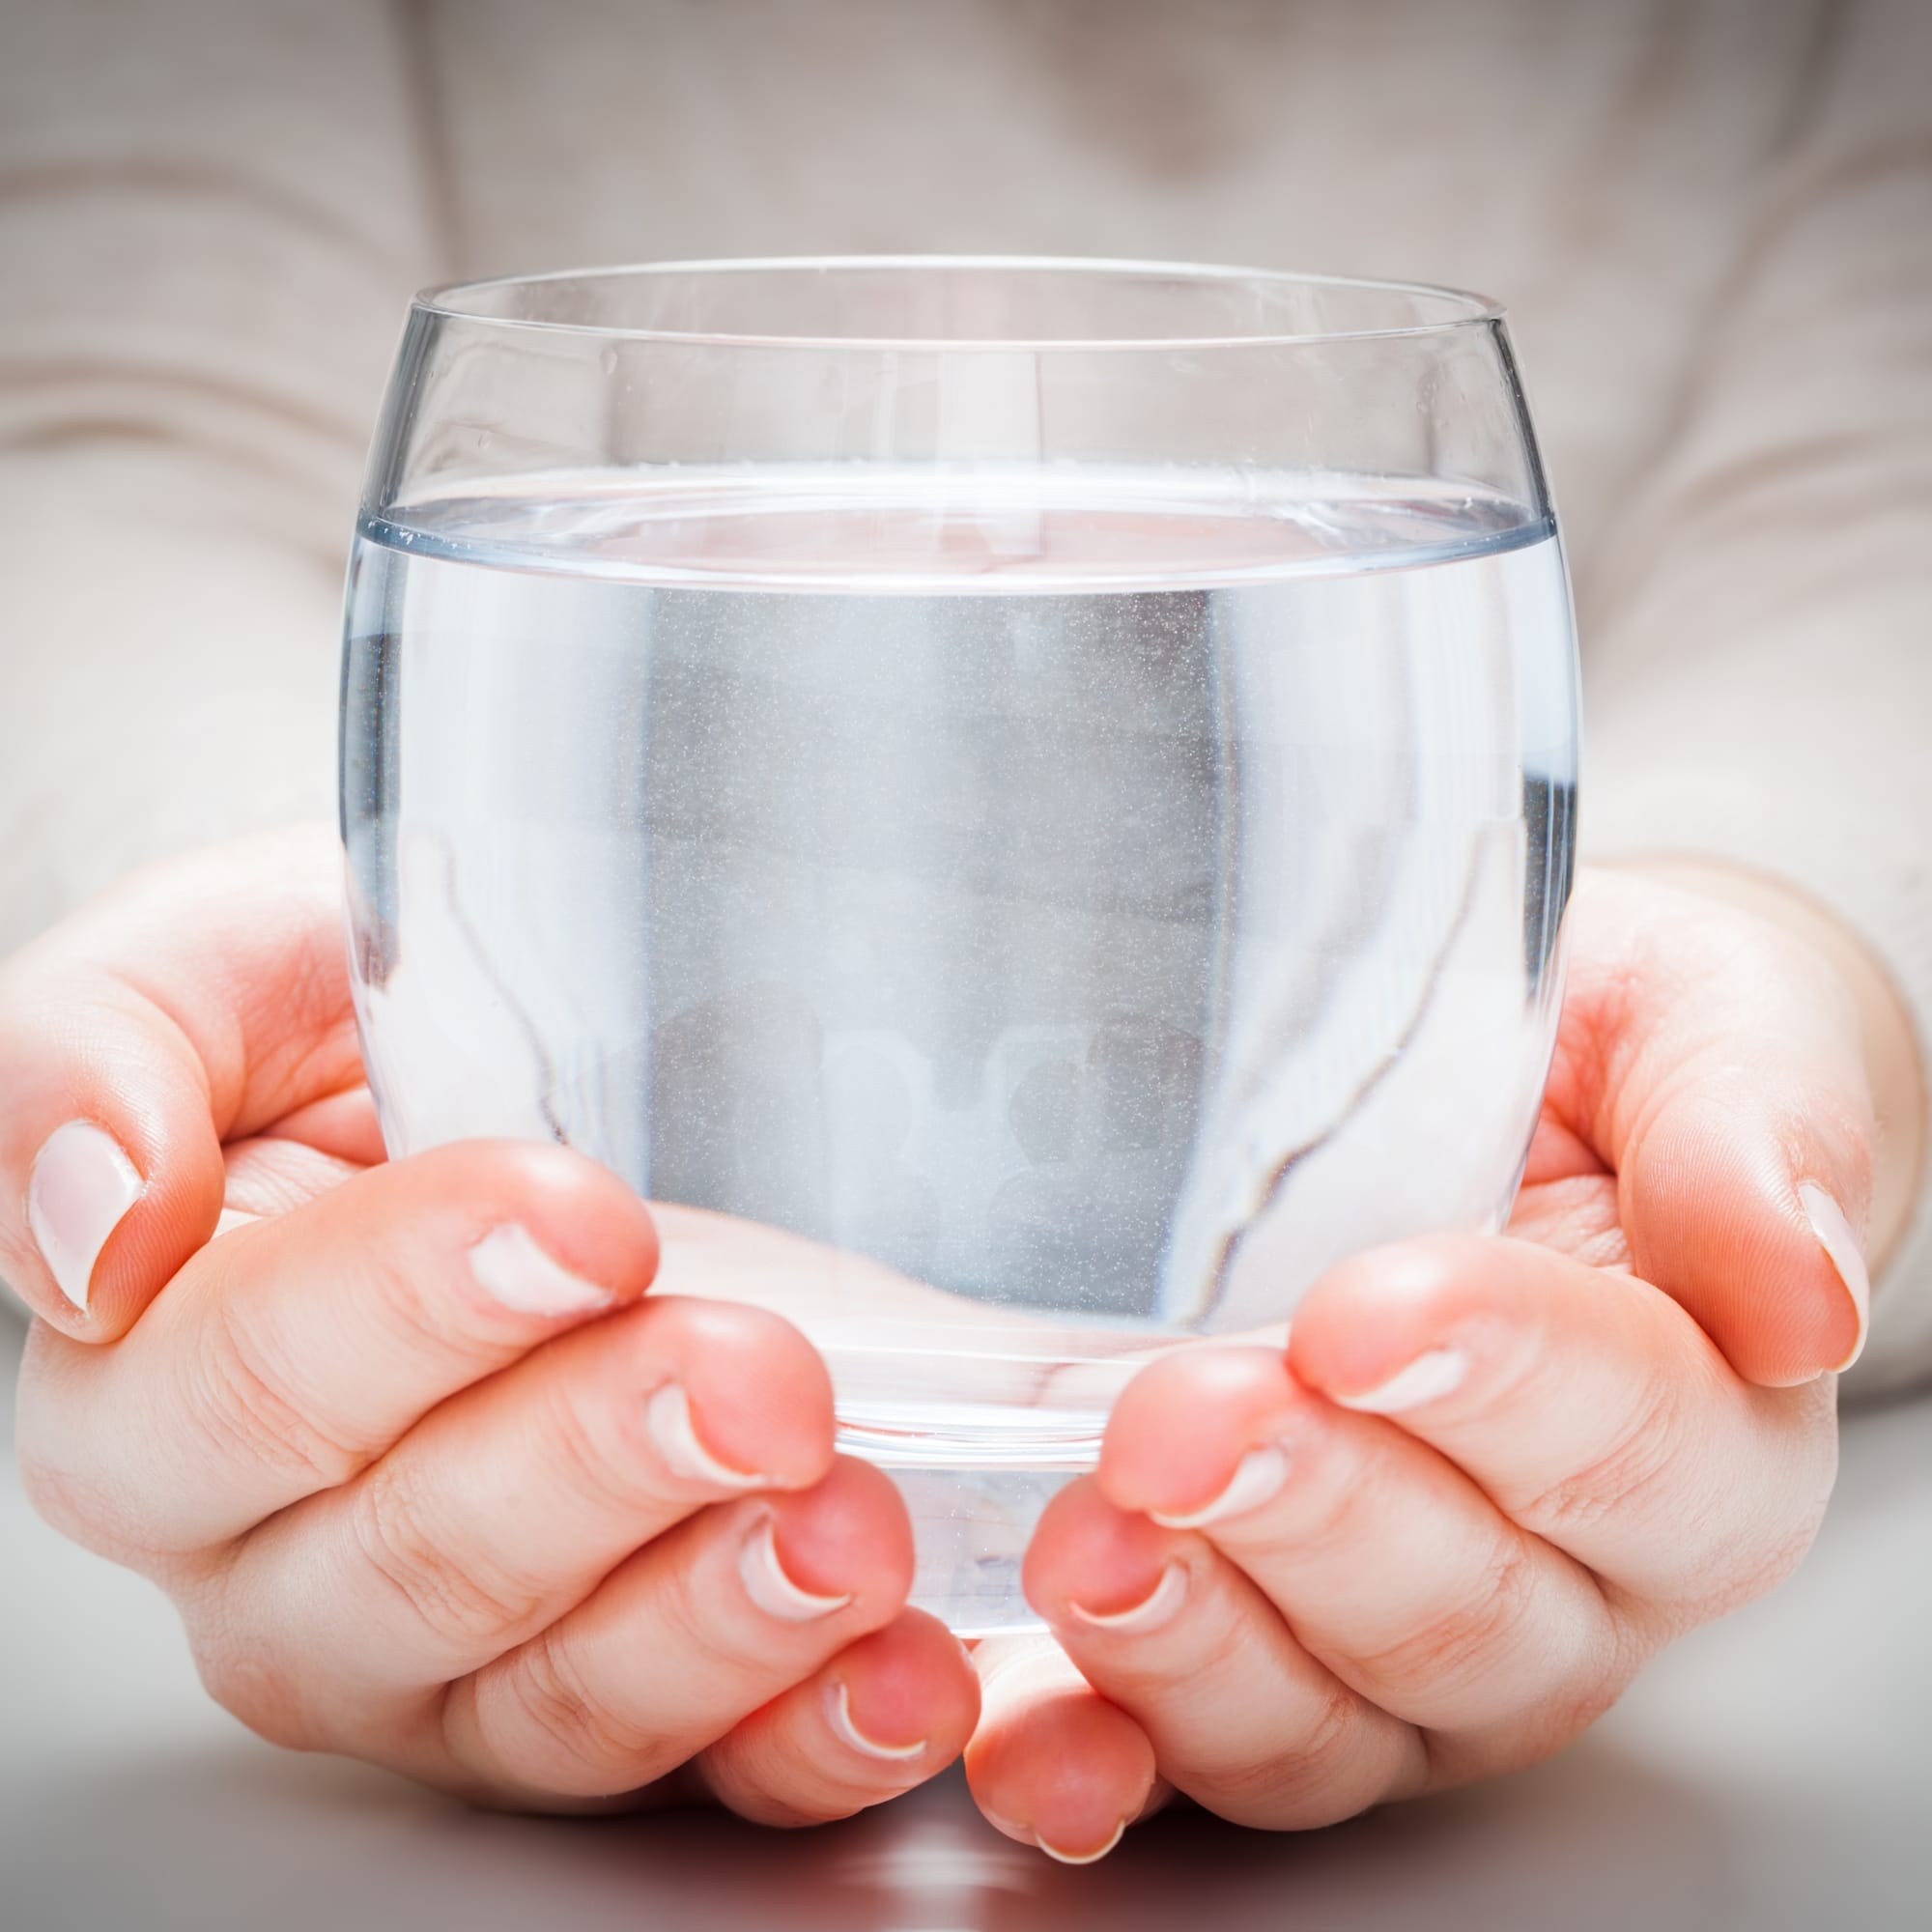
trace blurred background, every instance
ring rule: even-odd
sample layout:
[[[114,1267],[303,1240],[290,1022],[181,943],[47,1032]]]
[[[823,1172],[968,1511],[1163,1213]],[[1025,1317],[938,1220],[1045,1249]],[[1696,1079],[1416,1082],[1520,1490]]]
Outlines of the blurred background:
[[[7,636],[0,670],[0,946],[17,939],[127,863],[242,825],[329,810],[340,571],[376,405],[409,293],[438,279],[654,258],[830,251],[1009,251],[1178,258],[1451,282],[1507,301],[1569,538],[1592,685],[1595,831],[1640,761],[1656,813],[1702,812],[1719,840],[1750,841],[1754,807],[1712,795],[1697,774],[1714,758],[1753,774],[1785,727],[1867,758],[1875,668],[1848,642],[1833,705],[1754,711],[1732,744],[1710,708],[1738,673],[1716,631],[1747,631],[1757,684],[1811,658],[1819,619],[1789,608],[1826,578],[1884,575],[1918,535],[1928,468],[1932,193],[1923,154],[1932,11],[1912,0],[7,0],[0,21],[0,479]],[[1864,555],[1825,557],[1820,523],[1858,516]],[[1702,639],[1696,665],[1658,669],[1684,638]],[[1622,685],[1646,686],[1627,726]],[[1755,554],[1733,567],[1742,524]]]

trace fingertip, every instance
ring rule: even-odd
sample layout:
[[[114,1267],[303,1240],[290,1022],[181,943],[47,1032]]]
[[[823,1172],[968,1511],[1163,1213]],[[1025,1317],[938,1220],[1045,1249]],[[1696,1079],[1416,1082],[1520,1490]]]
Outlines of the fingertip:
[[[1100,1492],[1118,1509],[1133,1513],[1179,1511],[1219,1488],[1240,1448],[1265,1435],[1267,1419],[1293,1402],[1294,1386],[1283,1354],[1274,1349],[1204,1344],[1162,1357],[1138,1375],[1122,1393],[1108,1421],[1096,1473]]]
[[[547,1254],[571,1274],[599,1285],[620,1302],[645,1293],[656,1277],[660,1259],[659,1232],[646,1203],[613,1172],[574,1150],[531,1142],[457,1143],[417,1156],[405,1166],[441,1176],[446,1170],[467,1203],[491,1222],[512,1220],[526,1228]]]
[[[1330,1267],[1310,1289],[1293,1315],[1286,1355],[1290,1371],[1303,1385],[1324,1392],[1369,1388],[1382,1381],[1391,1364],[1408,1360],[1509,1265],[1516,1246],[1492,1237],[1456,1235],[1407,1240],[1366,1251]]]
[[[181,1100],[158,1079],[145,1108],[132,1109],[109,1094],[55,1110],[66,1116],[39,1136],[26,1160],[18,1231],[9,1245],[17,1257],[8,1277],[40,1318],[73,1340],[94,1345],[117,1340],[128,1331],[163,1286],[213,1233],[221,1211],[223,1173],[219,1147],[205,1118],[205,1101]]]
[[[222,1138],[288,1112],[248,1113],[346,1076],[356,1059],[338,914],[327,918],[327,867],[315,870],[292,841],[279,839],[156,867],[124,881],[0,965],[0,1271],[48,1325],[83,1344],[117,1341],[217,1229],[225,1191]]]
[[[1870,1292],[1851,1208],[1862,1212],[1870,1181],[1850,1137],[1831,1134],[1822,1115],[1787,1134],[1755,1128],[1761,1107],[1725,1104],[1721,1094],[1709,1089],[1660,1117],[1632,1151],[1622,1180],[1634,1271],[1685,1306],[1743,1379],[1762,1386],[1791,1386],[1850,1366],[1863,1346]]]
[[[980,1711],[980,1681],[962,1643],[937,1618],[907,1607],[888,1626],[854,1642],[831,1668],[829,1722],[848,1747],[885,1763],[917,1764],[920,1776],[927,1776],[958,1755],[972,1734]]]
[[[645,1295],[656,1274],[659,1237],[648,1208],[618,1177],[567,1148],[509,1141],[452,1142],[368,1169],[300,1208],[314,1235],[326,1229],[346,1250],[383,1258],[388,1278],[418,1290],[433,1277],[466,1286],[472,1312],[509,1313],[516,1336],[528,1340],[533,1321],[550,1328],[606,1315]]]
[[[1828,1368],[1840,1374],[1854,1366],[1864,1349],[1869,1330],[1870,1284],[1861,1240],[1841,1206],[1827,1188],[1806,1180],[1795,1190],[1808,1225],[1843,1293],[1843,1304],[1834,1307],[1832,1295],[1821,1298],[1827,1333],[1818,1337]]]
[[[1159,1527],[1144,1515],[1119,1508],[1103,1492],[1095,1479],[1086,1476],[1066,1485],[1046,1505],[1025,1556],[1021,1579],[1027,1602],[1055,1628],[1111,1616],[1146,1601],[1159,1584],[1179,1534]]]
[[[1128,1823],[1144,1814],[1155,1796],[1157,1770],[1153,1747],[1135,1719],[1075,1678],[1065,1683],[988,1700],[989,1709],[964,1753],[969,1788],[986,1819],[1009,1837],[1038,1848],[1061,1862],[1089,1863],[1115,1848]]]
[[[110,1132],[90,1120],[74,1119],[56,1128],[41,1146],[30,1170],[26,1217],[45,1269],[66,1300],[83,1315],[88,1311],[94,1268],[117,1225],[140,1200],[148,1183]]]
[[[770,1311],[745,1304],[681,1296],[653,1302],[653,1321],[674,1325],[680,1371],[704,1440],[723,1462],[735,1468],[760,1471],[778,1488],[803,1489],[823,1481],[834,1464],[836,1427],[832,1383],[824,1361],[797,1327]]]
[[[774,1497],[776,1551],[784,1573],[805,1591],[824,1598],[849,1594],[861,1600],[883,1622],[902,1609],[912,1587],[915,1565],[913,1532],[904,1502],[890,1478],[872,1465],[848,1457],[837,1457],[824,1478],[810,1489]]]
[[[384,1164],[389,1156],[373,1094],[365,1079],[298,1107],[263,1130],[262,1139],[298,1142],[353,1168],[368,1168]]]
[[[781,1826],[826,1822],[884,1802],[929,1778],[959,1755],[979,1719],[980,1690],[977,1672],[959,1641],[934,1618],[908,1608],[885,1625],[848,1644],[818,1671],[746,1717],[696,1760],[697,1773],[715,1795],[746,1816]]]

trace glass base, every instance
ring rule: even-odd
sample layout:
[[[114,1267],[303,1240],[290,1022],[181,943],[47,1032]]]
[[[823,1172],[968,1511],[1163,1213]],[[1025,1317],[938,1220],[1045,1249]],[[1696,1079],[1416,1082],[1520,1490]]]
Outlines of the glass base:
[[[974,1325],[970,1348],[934,1349],[929,1335],[879,1334],[861,1347],[842,1335],[817,1336],[834,1378],[840,1452],[871,1463],[892,1479],[907,1503],[917,1560],[911,1605],[939,1618],[961,1638],[1043,1632],[1047,1627],[1026,1601],[1020,1580],[1025,1553],[1046,1503],[1069,1481],[1095,1466],[1112,1403],[1138,1367],[1175,1343],[1143,1331],[1014,1325],[1009,1319]]]
[[[945,1468],[887,1467],[906,1502],[914,1530],[917,1565],[910,1604],[941,1619],[961,1638],[1043,1632],[1047,1627],[1026,1601],[1021,1586],[1022,1562],[1036,1524],[1048,1500],[1080,1471],[1069,1467],[1033,1468],[984,1464]]]

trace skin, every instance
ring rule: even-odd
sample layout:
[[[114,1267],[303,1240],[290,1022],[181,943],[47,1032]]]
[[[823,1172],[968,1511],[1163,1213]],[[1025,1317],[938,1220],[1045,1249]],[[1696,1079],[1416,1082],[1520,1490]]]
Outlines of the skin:
[[[0,969],[0,1268],[38,1315],[22,1379],[16,1447],[32,1499],[59,1528],[156,1579],[176,1601],[213,1694],[271,1740],[363,1756],[486,1804],[584,1811],[707,1797],[773,1824],[839,1817],[922,1781],[964,1749],[974,1794],[999,1829],[1065,1859],[1090,1859],[1177,1792],[1245,1824],[1296,1828],[1535,1761],[1584,1728],[1663,1641],[1772,1586],[1804,1551],[1835,1466],[1835,1367],[1859,1343],[1859,1317],[1795,1193],[1813,1182],[1862,1229],[1873,1198],[1874,1086],[1883,1113],[1873,1252],[1894,1237],[1915,1181],[1924,1100],[1907,1021],[1880,976],[1835,957],[1812,912],[1690,878],[1595,877],[1577,895],[1560,1046],[1511,1237],[1406,1242],[1333,1270],[1297,1310],[1288,1350],[1204,1348],[1155,1362],[1118,1404],[1099,1468],[1056,1499],[1030,1552],[1025,1582],[1056,1638],[961,1646],[905,1604],[913,1556],[902,1506],[877,1471],[834,1457],[830,1386],[804,1338],[769,1309],[657,1292],[654,1215],[605,1172],[560,1149],[473,1143],[386,1164],[361,1075],[339,945],[339,857],[319,835],[229,848],[132,880]],[[69,1121],[106,1127],[145,1182],[97,1262],[85,1312],[63,1297],[34,1246],[24,1208],[36,1152]],[[469,1251],[509,1225],[603,1300],[572,1314],[518,1314],[484,1293]],[[708,1456],[757,1486],[677,1473],[645,1425],[648,1395],[674,1380]],[[1395,1415],[1350,1406],[1411,1361],[1447,1350],[1463,1359],[1462,1380]],[[767,1537],[792,1585],[835,1605],[781,1617],[747,1593],[740,1557]],[[1214,1521],[1183,1528],[1259,1449],[1283,1480]],[[704,1231],[724,1287],[767,1267],[769,1230],[734,1245],[714,1216]]]
[[[1537,1762],[1580,1733],[1666,1641],[1764,1593],[1797,1565],[1818,1528],[1835,1471],[1835,1373],[1862,1337],[1850,1294],[1804,1213],[1798,1183],[1823,1186],[1882,1256],[1898,1236],[1919,1179],[1925,1094],[1908,1019],[1884,979],[1820,913],[1763,883],[1673,865],[1667,880],[1632,873],[1588,878],[1571,910],[1569,982],[1555,1062],[1509,1238],[1412,1241],[1349,1262],[1319,1282],[1295,1313],[1288,1350],[1206,1350],[1160,1361],[1130,1385],[1112,1416],[1099,1467],[1055,1498],[1031,1547],[1024,1581],[1057,1641],[982,1647],[986,1706],[966,1761],[981,1808],[1009,1834],[1078,1861],[1178,1793],[1247,1825],[1297,1829]],[[1164,1527],[1154,1517],[1196,1514],[1256,1448],[1279,1450],[1286,1476],[1266,1499],[1198,1528]],[[1448,1350],[1467,1365],[1456,1387],[1389,1415],[1349,1406],[1418,1358]]]
[[[914,1558],[903,1504],[876,1469],[834,1455],[830,1382],[815,1353],[789,1323],[760,1308],[650,1293],[659,1251],[652,1214],[611,1175],[563,1149],[477,1142],[386,1163],[362,1077],[341,952],[339,853],[319,836],[234,847],[135,879],[0,968],[0,1268],[37,1314],[22,1372],[16,1448],[31,1500],[63,1532],[156,1580],[180,1607],[204,1681],[220,1703],[275,1743],[355,1754],[482,1803],[581,1812],[709,1797],[766,1823],[798,1824],[843,1816],[922,1781],[957,1755],[977,1718],[979,1686],[966,1653],[936,1621],[905,1607]],[[146,1183],[96,1262],[87,1310],[65,1299],[40,1258],[24,1213],[32,1162],[52,1130],[79,1118],[112,1132]],[[514,1225],[605,1305],[559,1315],[522,1314],[491,1299],[468,1259],[477,1240]],[[755,1489],[677,1473],[646,1428],[646,1397],[672,1380],[684,1389],[693,1434],[718,1465],[766,1479]],[[833,1605],[804,1618],[773,1615],[747,1591],[740,1555],[767,1535],[792,1585]]]

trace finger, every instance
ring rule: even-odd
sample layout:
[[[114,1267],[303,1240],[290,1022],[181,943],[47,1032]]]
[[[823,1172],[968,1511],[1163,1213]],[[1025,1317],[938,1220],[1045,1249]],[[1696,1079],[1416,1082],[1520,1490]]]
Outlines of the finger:
[[[236,1229],[196,1256],[127,1338],[111,1350],[92,1349],[42,1331],[22,1376],[21,1425],[62,1526],[94,1545],[157,1551],[199,1549],[239,1534],[275,1511],[354,1478],[434,1405],[520,1357],[537,1342],[642,1294],[651,1280],[657,1247],[649,1211],[614,1175],[561,1148],[469,1142],[373,1169],[285,1215]]]
[[[964,1754],[968,1783],[982,1813],[1004,1833],[1065,1863],[1093,1863],[1115,1848],[1127,1826],[1163,1803],[1169,1792],[1157,1774],[1153,1747],[1133,1718],[1094,1690],[1051,1638],[988,1638],[973,1654],[981,1683],[981,1719]]]
[[[297,1144],[355,1169],[380,1164],[386,1156],[378,1113],[370,1088],[364,1083],[304,1104],[264,1128],[258,1137],[241,1144],[259,1148]],[[232,1159],[227,1208],[235,1208]]]
[[[221,1144],[360,1082],[360,1063],[343,952],[339,845],[320,830],[248,842],[141,873],[0,966],[0,1271],[43,1320],[69,1335],[101,1343],[123,1335],[156,1293],[213,1233],[222,1206]]]
[[[1595,876],[1570,908],[1570,971],[1550,1104],[1615,1170],[1634,1271],[1684,1303],[1747,1380],[1780,1386],[1849,1366],[1864,1344],[1870,1294],[1860,1244],[1871,1195],[1872,1109],[1857,1005],[1822,956],[1762,919],[1699,895],[1610,874]]]
[[[936,1618],[905,1609],[894,1623],[847,1647],[829,1665],[741,1721],[700,1756],[696,1770],[714,1796],[738,1814],[770,1825],[802,1825],[840,1818],[890,1799],[929,1778],[957,1756],[974,1731],[980,1704],[978,1675],[959,1641]]]
[[[1386,1415],[1458,1464],[1522,1528],[1563,1549],[1638,1603],[1701,1617],[1757,1593],[1794,1565],[1815,1530],[1836,1465],[1833,1384],[1774,1391],[1744,1384],[1679,1304],[1630,1276],[1603,1272],[1513,1239],[1451,1236],[1406,1244],[1350,1261],[1321,1279],[1295,1313],[1288,1362],[1296,1378],[1341,1405]]]
[[[437,1408],[355,1481],[277,1514],[247,1538],[223,1567],[214,1634],[220,1649],[272,1662],[288,1721],[313,1729],[325,1703],[354,1731],[397,1696],[467,1675],[534,1635],[584,1598],[624,1558],[706,1505],[759,1490],[803,1490],[822,1480],[833,1463],[833,1395],[823,1364],[801,1334],[772,1314],[725,1303],[653,1297],[611,1320],[561,1338]]]
[[[494,1791],[591,1798],[637,1790],[684,1763],[775,1697],[816,1672],[856,1639],[892,1622],[903,1607],[913,1574],[913,1543],[903,1505],[888,1478],[867,1464],[840,1458],[821,1483],[803,1493],[752,1497],[707,1510],[643,1548],[615,1571],[584,1604],[534,1639],[453,1687],[440,1714],[440,1743],[461,1774]]]
[[[1028,1563],[1029,1593],[1088,1676],[1135,1712],[1181,1787],[1223,1808],[1176,1771],[1168,1736],[1180,1735],[1204,1777],[1251,1781],[1255,1741],[1296,1734],[1283,1718],[1258,1726],[1244,1677],[1221,1671],[1235,1633],[1249,1652],[1298,1645],[1293,1678],[1303,1704],[1297,1728],[1345,1747],[1343,1725],[1319,1723],[1336,1678],[1375,1708],[1416,1726],[1497,1743],[1486,1770],[1546,1754],[1622,1689],[1634,1647],[1591,1575],[1577,1562],[1518,1527],[1454,1464],[1386,1421],[1342,1410],[1297,1384],[1276,1350],[1211,1348],[1173,1356],[1143,1373],[1115,1406],[1094,1495],[1080,1510],[1047,1513]],[[1379,1741],[1387,1754],[1355,1772],[1357,1807],[1416,1774],[1413,1739]],[[1132,1614],[1093,1616],[1093,1605],[1132,1605]],[[1130,1674],[1145,1674],[1145,1688],[1122,1697]]]
[[[1252,1578],[1200,1534],[1162,1526],[1109,1500],[1098,1479],[1069,1484],[1045,1510],[1026,1561],[1026,1592],[1089,1684],[1130,1716],[1151,1743],[1163,1775],[1186,1794],[1233,1822],[1269,1829],[1306,1829],[1336,1822],[1384,1799],[1421,1789],[1429,1768],[1421,1742],[1412,1727],[1374,1704],[1315,1658]]]

